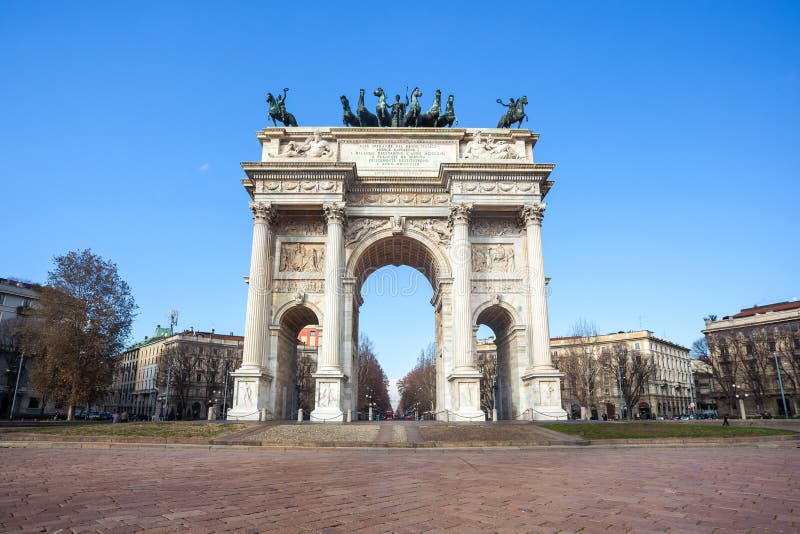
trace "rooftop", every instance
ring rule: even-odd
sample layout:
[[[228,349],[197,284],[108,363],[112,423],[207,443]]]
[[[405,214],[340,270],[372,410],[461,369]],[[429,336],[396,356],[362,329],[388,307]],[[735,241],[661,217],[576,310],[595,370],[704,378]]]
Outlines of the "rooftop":
[[[800,301],[785,301],[787,302],[782,302],[758,306],[754,306],[750,308],[744,308],[738,313],[732,316],[723,318],[725,319],[732,318],[742,318],[770,312],[783,311],[795,309],[800,309]]]

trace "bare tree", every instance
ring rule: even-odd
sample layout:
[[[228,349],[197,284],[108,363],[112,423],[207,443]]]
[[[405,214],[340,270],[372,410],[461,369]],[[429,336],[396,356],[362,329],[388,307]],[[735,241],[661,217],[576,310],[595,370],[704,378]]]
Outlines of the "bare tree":
[[[777,328],[775,335],[776,346],[776,350],[781,371],[785,391],[790,398],[794,401],[795,409],[796,410],[800,395],[800,331],[795,323],[793,330],[792,325],[785,325]]]
[[[490,352],[481,352],[478,356],[478,370],[482,373],[481,384],[481,409],[490,412],[494,409],[494,390],[497,373],[497,353],[496,349]]]
[[[314,402],[315,380],[312,375],[316,370],[316,360],[310,355],[308,351],[298,351],[298,357],[296,375],[296,386],[298,393],[298,408],[303,410],[303,414],[310,414],[314,407]],[[359,380],[361,380],[362,374],[361,369],[359,369]]]
[[[709,354],[709,348],[708,343],[705,337],[701,337],[694,341],[691,348],[690,354],[692,358],[698,359],[703,358],[707,358]]]
[[[579,319],[574,323],[568,343],[556,358],[556,363],[564,375],[565,389],[571,398],[566,400],[571,404],[576,401],[582,408],[582,417],[589,419],[591,412],[591,407],[596,404],[598,391],[600,387],[600,376],[602,365],[597,353],[597,332],[595,324],[584,319]]]
[[[436,411],[436,379],[435,356],[435,346],[432,342],[426,349],[421,351],[416,364],[414,368],[398,382],[398,390],[402,396],[399,404],[405,410],[414,409],[417,415],[421,417],[424,413]]]
[[[191,344],[175,342],[166,345],[163,349],[158,377],[160,387],[166,387],[169,376],[170,397],[174,396],[177,400],[176,418],[183,419],[187,411],[193,380],[193,376],[197,369],[200,357],[196,348]]]
[[[637,350],[630,351],[626,343],[617,343],[610,351],[606,351],[602,357],[603,365],[616,381],[624,402],[627,407],[627,419],[631,419],[632,412],[646,391],[649,381],[655,370],[653,361]]]
[[[710,356],[706,362],[711,366],[714,389],[721,393],[721,398],[726,399],[729,410],[734,412],[736,390],[742,387],[741,381],[737,384],[741,370],[744,346],[738,342],[736,335],[728,334],[711,333],[706,336]]]
[[[388,380],[378,360],[372,341],[366,336],[362,334],[358,344],[358,389],[359,393],[358,406],[359,411],[366,412],[369,407],[370,403],[382,413],[391,407],[388,391]]]

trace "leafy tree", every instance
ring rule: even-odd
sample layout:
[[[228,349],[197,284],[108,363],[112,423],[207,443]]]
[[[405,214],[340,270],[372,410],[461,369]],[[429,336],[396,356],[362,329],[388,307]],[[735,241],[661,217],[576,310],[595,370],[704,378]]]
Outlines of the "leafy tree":
[[[357,347],[358,371],[358,410],[362,412],[368,412],[370,401],[378,411],[383,412],[391,407],[388,391],[388,379],[377,359],[373,343],[367,336],[362,334]]]
[[[120,278],[116,265],[87,250],[73,251],[54,258],[54,269],[49,272],[47,284],[43,287],[39,304],[32,312],[37,320],[24,338],[25,351],[38,355],[31,376],[32,387],[55,401],[68,405],[68,418],[72,419],[75,406],[88,404],[103,399],[112,380],[114,363],[112,356],[122,350],[130,332],[136,306],[127,283]]]

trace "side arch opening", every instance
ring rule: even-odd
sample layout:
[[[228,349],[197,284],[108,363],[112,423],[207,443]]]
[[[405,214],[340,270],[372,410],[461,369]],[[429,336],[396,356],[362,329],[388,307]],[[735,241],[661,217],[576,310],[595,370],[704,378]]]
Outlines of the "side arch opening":
[[[273,416],[277,419],[295,419],[298,409],[302,409],[306,419],[314,407],[315,382],[312,375],[316,370],[318,348],[321,342],[322,332],[318,316],[310,307],[300,304],[288,308],[279,317],[279,325],[276,369],[273,387],[276,412]]]

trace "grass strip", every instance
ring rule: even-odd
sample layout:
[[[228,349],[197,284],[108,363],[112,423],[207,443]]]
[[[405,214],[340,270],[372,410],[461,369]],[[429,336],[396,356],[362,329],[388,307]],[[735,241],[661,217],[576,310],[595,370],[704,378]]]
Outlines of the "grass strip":
[[[618,423],[546,423],[539,425],[551,430],[592,440],[613,439],[643,439],[666,438],[730,438],[756,436],[765,436],[795,434],[796,432],[790,430],[770,428],[732,426],[724,426],[720,423],[716,424],[701,424],[674,422],[620,422]]]
[[[173,438],[209,438],[240,431],[246,428],[243,424],[200,423],[186,422],[143,422],[114,424],[103,422],[62,422],[33,427],[1,428],[0,433],[12,432],[17,433],[68,436],[136,437]]]

